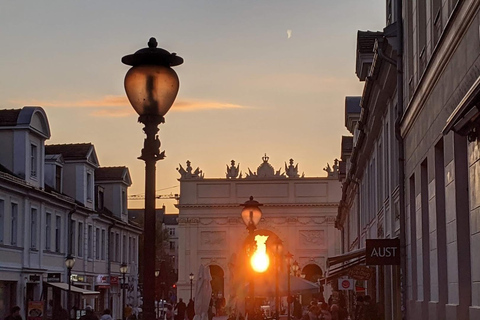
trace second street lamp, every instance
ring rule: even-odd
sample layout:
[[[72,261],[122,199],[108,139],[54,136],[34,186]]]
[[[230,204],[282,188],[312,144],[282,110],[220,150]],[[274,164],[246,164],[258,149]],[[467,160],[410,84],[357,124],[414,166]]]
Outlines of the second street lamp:
[[[249,259],[251,259],[256,250],[256,242],[254,236],[254,232],[257,226],[260,221],[262,216],[262,212],[259,207],[263,205],[257,201],[253,199],[253,196],[250,196],[249,200],[242,204],[243,208],[241,214],[242,219],[248,230],[251,243],[248,244],[247,253]],[[254,281],[254,272],[252,267],[252,272],[250,281],[249,286],[249,308],[246,309],[249,315],[249,318],[253,318],[255,310]]]
[[[280,310],[279,307],[280,303],[279,288],[279,275],[280,259],[281,253],[283,248],[282,247],[283,243],[281,239],[277,237],[274,243],[273,242],[274,247],[275,265],[275,320],[279,320],[279,314]]]
[[[192,300],[193,283],[194,278],[194,274],[192,273],[191,272],[189,276],[190,282],[190,300]]]
[[[71,271],[75,263],[75,258],[70,254],[69,253],[65,259],[65,264],[67,268],[68,291],[67,294],[67,309],[70,320],[72,318],[71,313]]]
[[[123,262],[120,266],[120,272],[122,275],[122,298],[122,319],[126,320],[125,317],[125,307],[126,289],[126,280],[125,276],[128,270],[128,265],[124,263]]]
[[[144,130],[146,137],[139,159],[145,161],[145,200],[144,227],[143,266],[143,303],[144,319],[149,320],[155,319],[155,283],[154,279],[156,251],[155,240],[156,221],[155,216],[155,182],[156,161],[161,160],[165,157],[164,152],[160,152],[160,141],[157,134],[159,124],[164,123],[164,116],[173,104],[179,89],[179,80],[177,75],[171,67],[183,64],[183,59],[175,54],[157,47],[157,42],[155,38],[150,38],[148,46],[122,58],[124,64],[132,66],[126,74],[124,84],[127,96],[132,106],[139,115],[138,121],[145,125]]]

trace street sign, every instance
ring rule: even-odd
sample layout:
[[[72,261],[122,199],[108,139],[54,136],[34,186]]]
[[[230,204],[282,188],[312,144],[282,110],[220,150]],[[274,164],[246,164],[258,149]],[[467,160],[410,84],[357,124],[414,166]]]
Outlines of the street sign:
[[[354,283],[353,279],[347,279],[343,278],[345,279],[338,279],[338,289],[341,290],[353,290],[354,288]]]
[[[366,265],[400,265],[400,241],[397,237],[396,239],[366,239]]]

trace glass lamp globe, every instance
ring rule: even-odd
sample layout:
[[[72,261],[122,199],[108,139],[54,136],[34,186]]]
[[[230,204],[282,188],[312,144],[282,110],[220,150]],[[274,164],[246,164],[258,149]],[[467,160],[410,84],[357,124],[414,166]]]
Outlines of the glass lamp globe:
[[[243,208],[241,213],[242,219],[244,223],[247,227],[252,226],[256,227],[260,221],[262,214],[262,212],[259,207],[259,206],[263,205],[257,201],[253,200],[253,196],[251,196],[249,201],[247,201],[243,204],[244,208]]]
[[[130,68],[125,77],[124,84],[126,93],[129,100],[134,109],[140,116],[147,115],[164,116],[169,110],[176,98],[179,88],[179,80],[175,71],[168,66],[156,65],[140,65]]]
[[[128,265],[124,263],[120,265],[120,273],[125,274],[127,273],[128,269]]]
[[[68,269],[72,269],[75,263],[75,259],[70,253],[65,259],[65,264]]]

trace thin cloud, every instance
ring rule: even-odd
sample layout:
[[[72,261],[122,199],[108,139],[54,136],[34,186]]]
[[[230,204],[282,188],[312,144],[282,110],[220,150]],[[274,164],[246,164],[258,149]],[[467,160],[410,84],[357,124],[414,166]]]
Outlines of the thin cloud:
[[[135,113],[126,96],[105,96],[104,98],[95,100],[49,101],[34,100],[24,101],[11,101],[16,104],[23,105],[36,105],[45,107],[62,108],[86,108],[97,109],[90,113],[91,116],[100,117],[124,117],[129,116]],[[175,102],[170,111],[173,112],[192,112],[204,110],[209,110],[213,109],[218,110],[224,109],[223,110],[247,108],[248,107],[236,104],[204,100],[180,99]]]

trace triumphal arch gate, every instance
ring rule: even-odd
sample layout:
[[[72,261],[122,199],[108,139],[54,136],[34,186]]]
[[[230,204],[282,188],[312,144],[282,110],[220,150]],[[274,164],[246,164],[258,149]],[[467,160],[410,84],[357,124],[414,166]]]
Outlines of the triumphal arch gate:
[[[244,174],[233,160],[227,165],[225,178],[206,178],[198,167],[195,171],[188,160],[186,167],[181,166],[177,169],[181,175],[180,184],[178,231],[179,240],[178,257],[178,272],[177,295],[187,301],[190,297],[191,284],[189,275],[194,273],[193,288],[193,297],[195,297],[195,286],[200,265],[209,267],[212,277],[212,291],[215,296],[222,295],[231,304],[231,298],[241,298],[250,277],[248,263],[245,256],[249,246],[245,244],[249,234],[241,217],[242,204],[252,196],[261,204],[262,216],[255,232],[271,238],[277,237],[282,241],[283,257],[288,252],[293,255],[292,260],[297,262],[299,266],[298,277],[303,273],[306,279],[313,281],[322,276],[326,266],[326,258],[341,253],[340,232],[333,227],[341,194],[341,185],[338,179],[338,161],[324,169],[327,173],[327,177],[308,177],[298,172],[298,166],[292,159],[280,170],[275,170],[265,155],[256,171],[248,169]],[[255,294],[265,294],[274,289],[271,285],[257,285]],[[274,261],[279,261],[282,278],[286,277],[286,261],[282,258]]]

